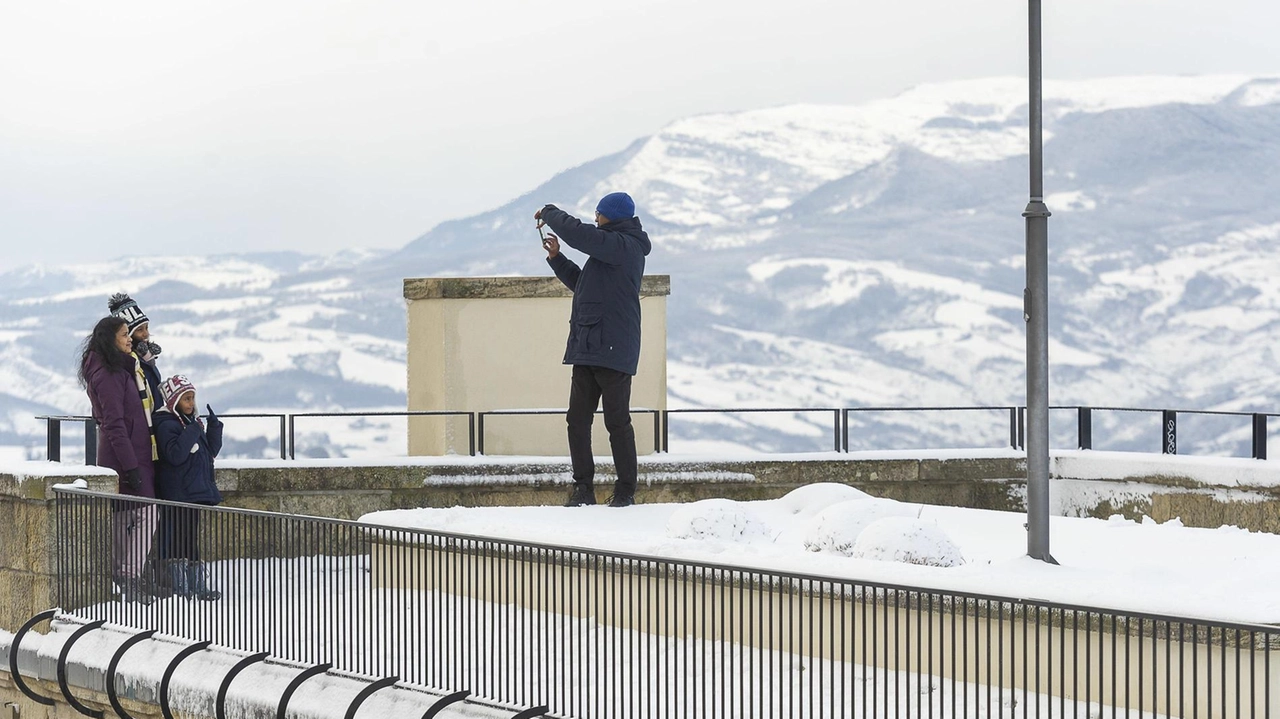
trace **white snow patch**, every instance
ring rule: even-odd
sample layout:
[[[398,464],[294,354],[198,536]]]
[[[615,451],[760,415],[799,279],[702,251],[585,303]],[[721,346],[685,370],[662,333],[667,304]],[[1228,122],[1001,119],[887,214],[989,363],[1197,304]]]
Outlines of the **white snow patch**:
[[[816,515],[835,504],[852,500],[870,499],[871,495],[845,484],[829,483],[816,483],[803,486],[793,490],[776,501],[781,507],[797,517],[806,517]]]
[[[873,521],[862,531],[854,545],[850,556],[857,558],[938,567],[956,567],[966,563],[959,548],[939,526],[937,522],[908,517],[890,516]]]
[[[829,552],[842,556],[852,556],[856,542],[864,530],[873,523],[885,517],[919,517],[919,507],[887,499],[867,497],[840,502],[828,507],[817,514],[804,541],[804,548],[812,552]]]
[[[1258,80],[1251,83],[1246,87],[1239,100],[1240,105],[1250,107],[1280,103],[1280,80],[1270,79],[1272,80]]]
[[[672,538],[705,540],[712,539],[739,542],[769,541],[771,533],[769,525],[746,504],[726,499],[711,499],[678,506],[671,514],[666,524],[665,535]]]

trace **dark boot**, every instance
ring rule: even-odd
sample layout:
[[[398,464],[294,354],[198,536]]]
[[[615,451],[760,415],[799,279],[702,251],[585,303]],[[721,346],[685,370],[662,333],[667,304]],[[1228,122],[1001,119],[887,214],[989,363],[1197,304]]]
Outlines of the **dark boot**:
[[[188,583],[188,559],[168,559],[165,564],[166,573],[171,590],[176,595],[185,598],[189,598],[191,593]]]
[[[152,556],[148,558],[144,566],[140,580],[140,584],[143,591],[159,599],[166,599],[173,595],[174,591],[172,584],[171,577],[165,562]]]
[[[594,505],[597,503],[594,493],[594,489],[592,485],[576,483],[571,493],[564,506],[571,507]]]
[[[221,599],[223,595],[221,591],[208,588],[206,565],[202,562],[192,561],[187,564],[187,587],[193,597],[201,601],[216,601]]]
[[[127,577],[118,577],[113,580],[116,586],[122,602],[134,602],[146,605],[151,605],[154,601],[154,597],[149,593],[143,590],[142,583],[139,578]]]
[[[615,489],[614,493],[610,498],[608,502],[608,507],[625,507],[635,505],[634,490],[627,491]]]

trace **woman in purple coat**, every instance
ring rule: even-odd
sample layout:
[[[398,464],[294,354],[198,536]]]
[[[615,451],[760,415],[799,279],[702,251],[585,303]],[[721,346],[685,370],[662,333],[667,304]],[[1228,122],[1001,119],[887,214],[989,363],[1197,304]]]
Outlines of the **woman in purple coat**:
[[[155,498],[154,462],[156,454],[150,419],[152,398],[149,386],[134,354],[126,321],[118,317],[106,317],[99,321],[82,348],[79,376],[91,402],[93,416],[98,426],[98,465],[115,470],[119,476],[118,492],[123,495]],[[118,501],[113,508],[112,537],[113,578],[127,600],[149,602],[151,598],[142,578],[156,526],[157,514],[154,505]]]

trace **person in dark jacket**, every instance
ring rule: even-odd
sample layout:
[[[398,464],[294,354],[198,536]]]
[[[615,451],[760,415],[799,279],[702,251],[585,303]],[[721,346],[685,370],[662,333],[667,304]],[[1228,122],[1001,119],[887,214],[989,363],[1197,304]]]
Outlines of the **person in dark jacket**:
[[[82,346],[78,379],[87,392],[93,417],[98,427],[97,465],[115,470],[119,476],[118,494],[154,498],[154,445],[146,403],[149,392],[135,356],[126,321],[110,315],[100,320]],[[127,600],[150,603],[149,592],[143,580],[144,566],[151,547],[156,525],[155,506],[131,502],[118,502],[113,505],[112,538],[113,580]]]
[[[595,228],[550,204],[534,213],[539,225],[552,228],[543,243],[548,263],[555,274],[573,293],[570,329],[563,363],[573,366],[569,405],[566,418],[574,488],[565,506],[595,505],[591,428],[596,407],[603,401],[604,421],[609,434],[616,475],[610,507],[632,506],[637,486],[637,454],[629,407],[632,377],[637,373],[641,336],[640,290],[646,259],[653,246],[635,214],[635,204],[628,194],[616,191],[603,197],[596,207]],[[560,242],[589,256],[581,268],[560,252]]]
[[[184,375],[176,375],[163,382],[162,391],[166,398],[165,405],[155,413],[154,425],[159,453],[156,476],[157,493],[161,500],[212,506],[221,503],[222,497],[215,483],[214,460],[222,448],[223,425],[210,406],[207,426],[196,413],[196,389]],[[208,587],[207,570],[200,556],[198,539],[200,512],[191,508],[164,506],[162,520],[167,538],[165,566],[173,592],[180,596],[208,601],[220,599],[223,594]]]
[[[160,389],[162,378],[156,363],[161,350],[161,346],[151,341],[149,318],[127,293],[116,293],[108,299],[108,309],[111,314],[126,321],[133,344],[133,352],[139,359],[153,397],[157,405],[163,401]]]

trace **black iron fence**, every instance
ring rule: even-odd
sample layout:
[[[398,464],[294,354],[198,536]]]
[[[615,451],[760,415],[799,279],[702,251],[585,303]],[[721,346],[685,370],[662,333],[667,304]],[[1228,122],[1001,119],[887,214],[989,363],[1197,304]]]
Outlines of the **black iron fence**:
[[[994,414],[993,423],[1006,423],[1009,438],[1008,447],[1025,449],[1025,406],[913,406],[909,407],[798,407],[632,409],[633,415],[652,415],[655,452],[669,452],[671,416],[706,414],[730,415],[748,414],[830,415],[831,419],[830,447],[837,452],[850,452],[850,417],[873,414],[936,413]],[[1159,430],[1151,445],[1166,454],[1178,454],[1178,424],[1180,418],[1195,417],[1230,418],[1238,421],[1251,433],[1250,456],[1256,459],[1267,459],[1268,419],[1280,417],[1280,413],[1066,405],[1049,407],[1051,412],[1076,414],[1076,448],[1092,450],[1094,443],[1093,416],[1097,413],[1149,414],[1160,419]],[[295,428],[298,419],[348,417],[418,417],[433,416],[466,418],[468,427],[468,455],[485,454],[486,418],[501,416],[563,415],[564,409],[504,409],[483,411],[448,410],[426,411],[380,411],[232,414],[220,415],[223,419],[266,418],[279,420],[279,454],[282,459],[294,459],[297,453]],[[38,416],[46,425],[46,457],[51,461],[61,461],[61,426],[66,422],[83,424],[86,463],[92,464],[96,456],[97,430],[92,418],[84,416]]]
[[[246,661],[272,658],[308,667],[290,688],[327,669],[374,679],[373,690],[396,682],[456,693],[514,708],[537,707],[556,717],[805,717],[809,718],[1119,716],[1272,717],[1280,697],[1272,691],[1280,629],[818,576],[234,509],[183,506],[56,488],[58,603],[69,618],[176,636],[193,644],[173,662],[211,645],[250,654]],[[145,556],[174,556],[175,534],[198,536],[197,550],[177,566],[198,567],[204,587],[222,594],[211,601],[174,596],[147,602],[121,600],[124,566],[148,566]],[[105,539],[150,512],[160,528],[154,539],[114,545]]]

